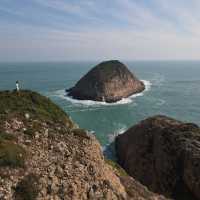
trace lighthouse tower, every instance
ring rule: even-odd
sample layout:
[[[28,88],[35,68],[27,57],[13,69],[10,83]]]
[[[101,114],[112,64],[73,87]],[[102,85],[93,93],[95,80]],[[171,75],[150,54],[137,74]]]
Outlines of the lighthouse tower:
[[[16,90],[19,91],[19,81],[16,81]]]

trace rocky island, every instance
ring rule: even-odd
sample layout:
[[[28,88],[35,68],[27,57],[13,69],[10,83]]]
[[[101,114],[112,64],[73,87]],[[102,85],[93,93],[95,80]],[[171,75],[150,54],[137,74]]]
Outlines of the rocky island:
[[[132,127],[123,134],[118,136],[116,140],[116,149],[119,163],[128,173],[130,175],[145,185],[152,191],[156,192],[177,200],[195,200],[200,199],[200,129],[197,125],[190,123],[186,123],[164,116],[154,116],[142,121],[138,124]]]
[[[105,159],[102,153],[100,144],[95,137],[77,126],[65,112],[47,98],[35,92],[29,91],[2,91],[0,94],[0,199],[3,200],[167,200],[163,196],[150,192],[147,188],[131,177],[127,175],[125,171],[113,161]]]
[[[144,83],[136,78],[129,70],[125,65],[120,62],[116,60],[112,60],[110,61],[102,62],[93,68],[75,84],[75,86],[71,88],[66,90],[69,96],[71,96],[76,99],[83,100],[105,101],[109,103],[118,101],[122,99],[130,96],[134,94],[142,92],[145,88]]]

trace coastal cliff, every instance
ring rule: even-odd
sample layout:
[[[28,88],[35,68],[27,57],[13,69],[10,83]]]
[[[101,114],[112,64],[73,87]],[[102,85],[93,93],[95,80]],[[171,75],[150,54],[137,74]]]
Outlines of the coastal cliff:
[[[125,65],[120,62],[116,60],[112,60],[110,61],[102,62],[93,68],[75,84],[75,86],[67,90],[69,96],[71,96],[76,99],[85,100],[90,100],[110,102],[115,102],[132,95],[138,93],[142,92],[145,88],[143,82],[137,79],[128,69]]]
[[[116,149],[119,163],[128,173],[130,175],[143,184],[147,186],[150,190],[178,200],[193,200],[200,199],[200,173],[199,169],[200,165],[200,129],[196,124],[186,123],[164,116],[154,116],[142,121],[138,124],[132,127],[123,134],[118,136],[116,139]]]
[[[119,200],[123,199],[144,200],[163,200],[166,198],[151,192],[145,187],[129,176],[115,163],[104,158],[99,142],[85,130],[81,129],[71,120],[69,116],[56,105],[47,98],[37,93],[30,91],[4,91],[0,93],[0,200],[7,200],[81,200],[92,199]]]

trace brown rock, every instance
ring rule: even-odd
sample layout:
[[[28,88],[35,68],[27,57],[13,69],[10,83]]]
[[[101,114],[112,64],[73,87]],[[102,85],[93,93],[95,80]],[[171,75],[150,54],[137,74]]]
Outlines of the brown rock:
[[[156,194],[150,193],[145,189],[145,196],[137,191],[141,186],[137,187],[134,182],[128,181],[124,183],[117,172],[118,168],[114,170],[113,166],[105,161],[100,145],[94,136],[88,134],[86,130],[75,128],[73,123],[63,111],[59,111],[58,107],[48,100],[32,92],[27,91],[25,92],[20,91],[20,102],[26,102],[19,105],[17,100],[11,101],[15,96],[18,100],[18,95],[14,93],[5,94],[0,92],[0,104],[2,104],[2,99],[6,95],[5,102],[9,101],[11,106],[9,115],[5,112],[0,111],[1,116],[0,121],[0,142],[9,140],[11,145],[7,147],[9,151],[5,151],[0,144],[0,161],[2,155],[11,160],[16,166],[11,166],[6,162],[0,166],[0,200],[21,200],[25,199],[32,200],[84,200],[91,199],[98,200],[102,199],[107,200],[149,200],[150,195],[160,200]],[[23,147],[24,157],[25,161],[22,166],[17,164],[16,159],[21,152],[11,151],[14,144]],[[28,121],[24,116],[24,109],[30,111],[35,108],[30,114],[32,119],[36,120],[39,114],[40,123],[33,127],[36,121]],[[24,126],[12,126],[10,122],[16,121],[16,115],[19,122],[21,119]],[[24,128],[29,129],[34,127],[33,134],[28,134],[24,132]],[[40,104],[39,108],[44,111],[34,116],[35,110]],[[58,118],[57,115],[63,115],[63,121]],[[129,191],[126,190],[127,182],[129,183]],[[9,126],[5,126],[6,121],[10,123]],[[66,120],[71,124],[64,125]],[[48,130],[48,136],[44,133]],[[16,107],[20,109],[17,113]],[[15,104],[17,101],[17,107]]]
[[[117,137],[116,142],[116,149],[118,156],[119,162],[124,169],[132,176],[148,187],[151,190],[179,200],[185,199],[189,200],[194,199],[200,199],[200,129],[197,125],[185,123],[163,116],[156,116],[147,119],[134,126],[123,134]]]
[[[135,77],[128,69],[125,65],[118,61],[114,60],[110,61],[103,62],[96,66],[92,69],[84,76],[77,82],[75,86],[68,90],[68,95],[76,99],[87,100],[103,101],[108,102],[115,102],[134,94],[142,92],[145,88],[144,84]]]

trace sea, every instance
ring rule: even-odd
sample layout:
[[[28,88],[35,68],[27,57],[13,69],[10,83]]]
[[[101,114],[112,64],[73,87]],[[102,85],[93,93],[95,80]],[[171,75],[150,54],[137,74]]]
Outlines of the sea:
[[[16,80],[20,81],[20,88],[25,89],[34,90],[50,98],[72,117],[71,118],[81,127],[88,130],[97,137],[104,149],[111,143],[117,135],[122,133],[135,124],[148,117],[155,115],[165,115],[187,122],[192,122],[200,125],[200,61],[123,61],[135,75],[145,83],[146,87],[145,91],[141,93],[111,104],[92,101],[85,101],[75,100],[66,96],[65,89],[72,87],[76,82],[94,66],[99,63],[94,61],[83,62],[22,62],[0,63],[0,90],[10,90],[14,89]]]

